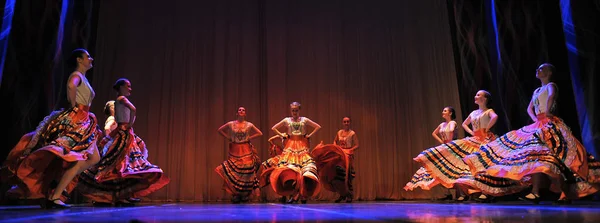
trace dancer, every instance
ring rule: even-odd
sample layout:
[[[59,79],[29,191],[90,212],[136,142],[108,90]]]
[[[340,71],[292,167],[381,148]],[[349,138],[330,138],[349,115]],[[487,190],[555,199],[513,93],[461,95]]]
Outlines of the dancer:
[[[494,111],[489,106],[491,103],[491,93],[480,89],[475,96],[475,103],[480,107],[472,112],[462,124],[466,132],[473,136],[451,141],[426,150],[420,153],[414,160],[421,164],[429,176],[422,179],[426,182],[410,181],[404,189],[409,190],[419,187],[425,190],[429,190],[434,186],[440,184],[447,188],[453,188],[456,180],[462,177],[471,176],[469,166],[462,161],[462,158],[478,150],[480,146],[494,140],[495,136],[489,129],[493,127],[498,117]],[[466,195],[462,194],[461,190],[457,190],[458,194],[456,201],[465,201]],[[418,171],[416,175],[426,175]],[[467,125],[471,124],[473,130]]]
[[[345,116],[342,120],[343,129],[339,130],[336,135],[332,144],[327,145],[319,144],[311,153],[317,164],[320,179],[323,186],[326,189],[339,194],[339,198],[334,202],[338,203],[344,200],[348,203],[352,202],[353,198],[353,187],[352,182],[355,177],[354,162],[354,151],[359,148],[359,142],[356,132],[351,129],[351,119]]]
[[[455,111],[453,107],[447,105],[442,111],[442,118],[444,118],[444,122],[440,123],[432,133],[432,135],[439,143],[444,144],[449,143],[457,138],[458,134],[456,133],[458,132],[457,123],[454,121],[456,117]],[[404,188],[406,190],[412,190],[419,187],[426,189],[430,189],[432,184],[434,183],[434,178],[427,172],[425,168],[421,167],[413,176],[410,182],[408,182]],[[451,195],[449,192],[447,197],[451,200]]]
[[[95,205],[115,205],[130,206],[140,201],[140,198],[145,196],[165,186],[170,180],[164,175],[162,170],[157,166],[152,164],[147,160],[148,154],[145,143],[134,132],[132,127],[135,123],[137,111],[136,108],[129,99],[132,90],[130,81],[126,79],[122,78],[117,80],[113,87],[117,91],[118,95],[114,103],[114,117],[117,123],[117,128],[104,137],[99,145],[106,151],[98,164],[86,170],[80,175],[77,189],[86,197],[92,200]]]
[[[551,191],[561,193],[558,203],[568,203],[570,199],[582,197],[594,193],[600,189],[600,163],[592,157],[572,134],[568,126],[559,118],[553,114],[556,107],[556,96],[558,92],[558,88],[556,84],[550,81],[555,69],[553,65],[544,62],[536,71],[536,77],[541,81],[541,86],[534,91],[527,112],[534,123],[518,130],[512,131],[481,147],[480,151],[467,156],[464,160],[471,168],[472,172],[477,174],[472,179],[461,179],[456,183],[474,191],[479,190],[483,193],[481,198],[490,199],[485,195],[500,196],[520,192],[532,185],[531,192],[521,198],[538,204],[540,200],[540,189],[548,186]]]
[[[259,184],[256,175],[260,164],[260,160],[253,145],[249,142],[254,138],[262,136],[262,132],[250,122],[246,121],[246,109],[240,106],[237,111],[237,120],[231,121],[226,123],[217,130],[220,134],[230,141],[229,148],[229,158],[220,165],[216,167],[215,171],[224,179],[223,189],[232,195],[232,203],[248,202],[250,194],[254,193],[257,197],[259,194]],[[250,135],[253,130],[254,134]]]
[[[72,53],[68,64],[75,69],[69,77],[67,83],[67,98],[70,104],[70,108],[53,112],[41,121],[36,130],[23,136],[7,157],[3,167],[9,175],[2,179],[8,179],[10,185],[14,185],[7,193],[8,197],[34,199],[42,198],[41,208],[67,208],[71,207],[63,202],[66,198],[63,194],[68,195],[73,188],[68,186],[80,172],[97,163],[100,158],[96,143],[99,133],[95,115],[89,111],[95,93],[85,75],[88,70],[92,68],[93,59],[85,49],[76,49]]]
[[[282,154],[272,159],[277,160],[277,164],[265,170],[261,175],[261,180],[265,182],[264,186],[270,183],[274,191],[282,196],[291,196],[287,203],[296,203],[299,199],[302,203],[306,203],[307,199],[317,193],[320,188],[317,170],[315,163],[309,153],[309,138],[313,135],[322,127],[308,118],[300,116],[301,105],[297,102],[292,102],[290,108],[292,117],[287,117],[272,127],[273,131],[282,138],[286,138],[284,149]],[[286,127],[288,133],[281,133],[278,129],[282,127]],[[314,127],[313,131],[307,135],[307,126]]]
[[[114,105],[115,101],[114,100],[110,100],[105,104],[104,111],[105,115],[108,116],[105,122],[104,129],[104,134],[106,135],[110,135],[110,131],[111,132],[116,129],[118,125],[115,120],[114,115]]]

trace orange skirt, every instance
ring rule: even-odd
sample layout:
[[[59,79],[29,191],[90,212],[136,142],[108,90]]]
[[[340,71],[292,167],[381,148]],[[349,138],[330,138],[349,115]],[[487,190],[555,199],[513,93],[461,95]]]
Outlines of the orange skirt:
[[[260,162],[260,160],[255,151],[253,146],[249,143],[229,143],[229,158],[220,165],[215,168],[215,170],[221,177],[224,181],[223,187],[225,191],[235,196],[239,196],[246,197],[250,195],[254,192],[255,195],[259,195],[258,189],[259,185],[256,175]]]
[[[317,169],[314,161],[309,153],[308,140],[301,136],[293,136],[286,140],[284,149],[282,154],[268,160],[267,163],[272,162],[271,167],[265,169],[261,175],[261,180],[269,183],[260,183],[264,186],[270,184],[275,192],[280,195],[285,196],[291,195],[299,192],[301,197],[310,197],[318,193],[320,187]]]
[[[353,159],[353,155],[346,153],[344,148],[331,144],[324,145],[321,143],[315,147],[311,154],[316,163],[319,175],[320,182],[324,188],[330,191],[338,193],[341,195],[347,195],[352,193],[352,180],[354,176]]]
[[[95,115],[89,111],[89,106],[79,106],[68,109],[55,111],[43,119],[35,130],[23,136],[9,154],[2,168],[2,179],[13,186],[6,194],[16,198],[35,199],[48,197],[64,173],[74,162],[88,160],[88,155],[98,151],[96,147],[96,140],[100,132],[97,128],[97,121]],[[74,183],[67,187],[67,194],[72,190]]]
[[[126,198],[137,197],[143,197],[165,186],[170,181],[159,167],[150,163],[147,159],[147,151],[146,146],[142,139],[135,134],[132,129],[126,124],[119,124],[118,128],[112,131],[110,135],[105,137],[100,145],[107,151],[98,163],[98,164],[86,170],[80,174],[77,189],[81,194],[90,199],[97,202],[114,203]]]

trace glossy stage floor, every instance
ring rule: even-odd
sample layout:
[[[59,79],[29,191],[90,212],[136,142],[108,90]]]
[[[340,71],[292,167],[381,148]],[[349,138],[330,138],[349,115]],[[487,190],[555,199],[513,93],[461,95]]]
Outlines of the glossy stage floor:
[[[509,202],[490,204],[468,203],[457,204],[410,201],[411,202],[360,202],[348,204],[325,203],[291,204],[262,203],[254,204],[193,203],[143,204],[133,207],[104,207],[78,206],[64,210],[42,210],[35,206],[0,206],[0,222],[567,222],[571,223],[580,222],[600,222],[600,202],[578,202],[568,205],[556,205],[549,203],[544,203],[537,205],[532,205],[522,202]]]

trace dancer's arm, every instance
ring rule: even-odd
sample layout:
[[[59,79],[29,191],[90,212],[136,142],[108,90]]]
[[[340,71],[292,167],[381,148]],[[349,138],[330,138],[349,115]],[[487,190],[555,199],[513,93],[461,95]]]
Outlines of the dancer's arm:
[[[444,142],[439,136],[440,125],[438,125],[434,131],[433,130],[432,135],[434,138],[435,139],[441,144],[445,143]]]
[[[252,128],[255,132],[255,134],[254,134],[247,139],[250,140],[254,138],[262,136],[263,134],[257,127],[252,124],[251,128],[252,126]]]
[[[228,123],[223,124],[217,131],[224,137],[230,141],[232,141],[231,137],[225,132],[226,128],[228,128],[228,127],[230,123],[231,122],[226,122]]]
[[[333,143],[334,145],[338,145],[339,136],[339,132],[342,130],[339,130],[336,134],[335,139],[334,137]]]
[[[310,134],[306,135],[306,138],[309,138],[317,132],[321,127],[320,125],[307,118],[306,119],[306,123],[310,126],[314,128],[312,132]]]
[[[283,120],[273,126],[272,129],[277,135],[283,138],[286,138],[288,134],[282,133],[277,129],[284,125],[285,121],[285,119],[283,119]]]
[[[492,109],[488,114],[490,118],[490,120],[488,124],[488,125],[485,130],[486,130],[486,132],[490,130],[495,124],[498,118],[498,116]]]
[[[556,95],[557,89],[555,84],[553,83],[548,83],[548,85],[549,85],[547,89],[548,93],[547,104],[546,102],[547,107],[545,112],[546,116],[550,117],[552,116],[551,109],[553,106],[555,102]]]
[[[457,123],[455,121],[451,121],[449,122],[450,138],[449,138],[450,140],[454,139],[455,128],[456,129],[457,127]]]
[[[68,100],[70,103],[71,107],[75,107],[76,105],[76,94],[77,88],[81,83],[81,79],[79,75],[80,74],[73,74],[71,75],[70,76],[67,85],[67,96]]]
[[[471,123],[471,119],[470,115],[469,115],[462,124],[463,129],[468,133],[471,135],[474,135],[474,132],[470,129],[469,124]]]
[[[112,130],[111,126],[116,123],[115,122],[114,118],[110,120],[108,120],[105,124],[105,128],[104,126],[105,133],[107,136],[110,135],[110,134]]]
[[[125,96],[121,96],[117,98],[117,102],[123,104],[130,109],[130,116],[129,121],[130,119],[129,126],[132,127],[135,121],[136,117],[136,108]]]
[[[534,113],[534,109],[533,100],[534,100],[533,97],[529,104],[527,110],[527,112],[531,119],[535,122],[537,122],[537,118],[535,114]]]
[[[355,132],[352,137],[353,147],[352,147],[348,150],[353,151],[357,149],[358,149],[359,145],[359,141],[357,136]]]

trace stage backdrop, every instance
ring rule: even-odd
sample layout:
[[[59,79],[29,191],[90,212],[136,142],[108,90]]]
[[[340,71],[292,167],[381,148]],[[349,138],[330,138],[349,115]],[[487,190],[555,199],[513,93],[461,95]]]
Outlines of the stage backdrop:
[[[253,141],[262,159],[268,159],[268,138],[274,134],[270,128],[289,114],[289,104],[295,100],[302,104],[301,115],[312,119],[324,128],[311,138],[313,147],[321,141],[331,144],[343,116],[350,116],[360,141],[360,147],[356,154],[355,198],[363,200],[443,197],[444,190],[405,192],[402,188],[419,166],[411,159],[424,149],[437,144],[430,134],[442,120],[441,111],[444,106],[455,106],[458,118],[463,116],[459,99],[446,1],[431,0],[419,1],[363,1],[355,0],[320,1],[238,0],[212,1],[130,1],[106,0],[100,4],[98,22],[93,83],[97,95],[92,109],[103,123],[102,106],[116,96],[111,86],[119,77],[131,79],[133,91],[131,99],[139,111],[134,130],[148,144],[150,160],[161,167],[172,180],[167,187],[149,196],[154,200],[189,201],[229,200],[229,196],[222,190],[223,182],[213,169],[227,158],[227,142],[216,131],[218,127],[234,118],[238,106],[246,107],[249,121],[260,128],[264,136]],[[324,190],[315,198],[332,200],[338,196]],[[263,190],[262,196],[272,200],[277,198],[269,187]]]

